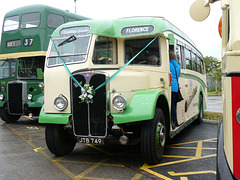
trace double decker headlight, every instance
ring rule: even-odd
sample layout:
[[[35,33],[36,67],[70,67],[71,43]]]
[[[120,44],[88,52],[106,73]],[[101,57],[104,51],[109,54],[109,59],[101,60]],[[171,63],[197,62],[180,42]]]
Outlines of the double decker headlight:
[[[116,95],[113,99],[112,102],[113,106],[115,109],[120,111],[124,109],[125,109],[127,102],[125,97],[119,94],[120,95]]]
[[[4,98],[4,95],[2,94],[0,94],[0,100],[1,102]]]
[[[62,96],[64,95],[60,95],[54,100],[54,104],[55,108],[59,111],[62,111],[66,109],[68,105],[68,101],[67,101],[66,97]]]

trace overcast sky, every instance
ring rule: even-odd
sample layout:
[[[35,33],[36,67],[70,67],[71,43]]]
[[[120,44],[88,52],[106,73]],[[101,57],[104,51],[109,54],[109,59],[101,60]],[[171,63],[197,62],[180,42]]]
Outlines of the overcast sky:
[[[190,18],[189,11],[190,7],[194,0],[148,0],[144,1],[134,0],[123,0],[119,1],[115,0],[76,0],[76,10],[77,14],[95,19],[110,19],[133,16],[160,16],[164,17],[175,25],[191,38],[195,43],[204,56],[212,56],[218,58],[220,61],[221,53],[221,39],[218,32],[218,23],[220,19],[221,15],[220,2],[217,2],[211,5],[211,12],[208,18],[204,21],[200,22],[196,22]],[[67,10],[74,13],[75,11],[75,5],[74,0],[8,0],[1,3],[0,10],[0,25],[2,26],[3,19],[5,14],[9,11],[22,6],[36,4],[44,4],[55,7],[60,9]]]

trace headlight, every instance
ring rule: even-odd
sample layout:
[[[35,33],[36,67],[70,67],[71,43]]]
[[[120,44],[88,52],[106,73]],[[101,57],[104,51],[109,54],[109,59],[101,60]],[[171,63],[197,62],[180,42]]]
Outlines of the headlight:
[[[42,89],[44,88],[44,83],[42,82],[40,82],[38,86]]]
[[[32,94],[28,94],[28,98],[27,96],[28,100],[32,100],[32,96],[33,98]]]
[[[114,97],[112,102],[115,109],[118,110],[123,110],[126,106],[127,102],[125,97],[121,95],[118,95]]]
[[[59,95],[54,101],[54,105],[57,110],[62,111],[66,109],[68,105],[68,101],[67,100],[63,95]]]
[[[0,100],[1,102],[4,98],[4,95],[2,94],[0,94]]]
[[[6,92],[6,86],[1,86],[0,88],[1,92]]]

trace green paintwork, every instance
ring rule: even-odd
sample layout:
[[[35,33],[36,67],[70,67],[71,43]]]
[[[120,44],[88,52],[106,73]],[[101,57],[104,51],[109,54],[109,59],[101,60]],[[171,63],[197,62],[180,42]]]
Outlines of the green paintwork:
[[[132,98],[124,112],[117,113],[113,113],[112,115],[114,120],[114,124],[118,124],[129,123],[139,121],[148,120],[153,119],[155,113],[155,109],[158,98],[160,95],[164,95],[165,97],[165,93],[161,90],[153,90],[151,91],[140,91],[135,93]]]
[[[121,32],[122,29],[127,27],[142,26],[147,25],[151,25],[155,26],[153,31],[149,33],[136,34],[132,34],[129,36],[133,37],[135,36],[150,35],[154,35],[168,31],[174,32],[180,36],[191,44],[197,49],[197,48],[192,40],[186,35],[176,27],[164,18],[160,17],[130,17],[132,18],[127,18],[108,20],[88,20],[84,21],[72,22],[67,23],[60,26],[53,32],[52,37],[57,37],[62,36],[58,33],[64,28],[65,28],[77,26],[90,26],[90,30],[84,34],[95,34],[105,36],[121,38],[128,37],[129,35],[122,35]]]
[[[172,34],[168,34],[169,41],[169,45],[174,45],[175,43],[174,35]]]
[[[35,28],[30,28],[24,29],[20,28],[22,24],[19,24],[19,28],[16,30],[8,31],[6,32],[2,31],[1,42],[0,54],[13,53],[19,52],[40,51],[47,51],[48,46],[49,42],[49,37],[55,29],[47,26],[47,16],[49,13],[53,13],[58,14],[64,16],[64,19],[65,23],[68,22],[68,17],[73,18],[80,20],[83,20],[90,19],[85,17],[74,14],[69,12],[44,5],[29,5],[31,6],[26,6],[15,9],[6,13],[4,18],[16,15],[19,15],[21,20],[21,18],[22,14],[34,12],[40,12],[41,16],[41,21],[39,27]],[[6,48],[6,42],[10,40],[21,40],[21,43],[22,42],[20,47],[10,48]],[[32,46],[23,46],[23,40],[26,38],[31,38],[34,40]]]
[[[204,91],[207,87],[207,86],[203,80],[196,76],[192,74],[181,73],[181,77],[191,79],[193,79],[197,81],[201,84],[204,89]]]
[[[207,97],[203,95],[205,95],[203,91],[202,86],[200,86],[198,95],[198,99],[200,99],[200,95],[202,92],[203,98],[203,111],[207,109],[207,105],[206,100]],[[198,107],[200,111],[200,103],[198,103]]]
[[[47,113],[47,115],[44,111],[44,106],[43,106],[40,113],[39,118],[39,123],[43,123],[56,124],[68,124],[69,120],[69,117],[72,115],[70,114],[66,114],[60,113],[56,114],[52,113]]]

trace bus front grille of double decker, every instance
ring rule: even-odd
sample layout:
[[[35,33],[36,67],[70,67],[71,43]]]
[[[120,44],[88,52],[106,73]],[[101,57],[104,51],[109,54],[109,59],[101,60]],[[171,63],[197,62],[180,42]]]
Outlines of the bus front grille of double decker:
[[[26,82],[18,81],[13,81],[8,83],[8,105],[9,113],[12,114],[23,114],[24,112],[24,104],[26,100],[27,92],[26,93],[27,87]]]
[[[75,135],[82,137],[105,137],[107,133],[107,93],[108,89],[106,85],[98,89],[95,94],[93,98],[93,103],[80,102],[82,101],[79,97],[81,94],[81,88],[71,81],[72,101],[72,106],[73,126]],[[86,83],[88,83],[95,88],[101,84],[106,81],[106,75],[102,73],[98,73],[89,71],[85,72],[77,73],[73,74],[76,80],[81,83],[82,87]]]

